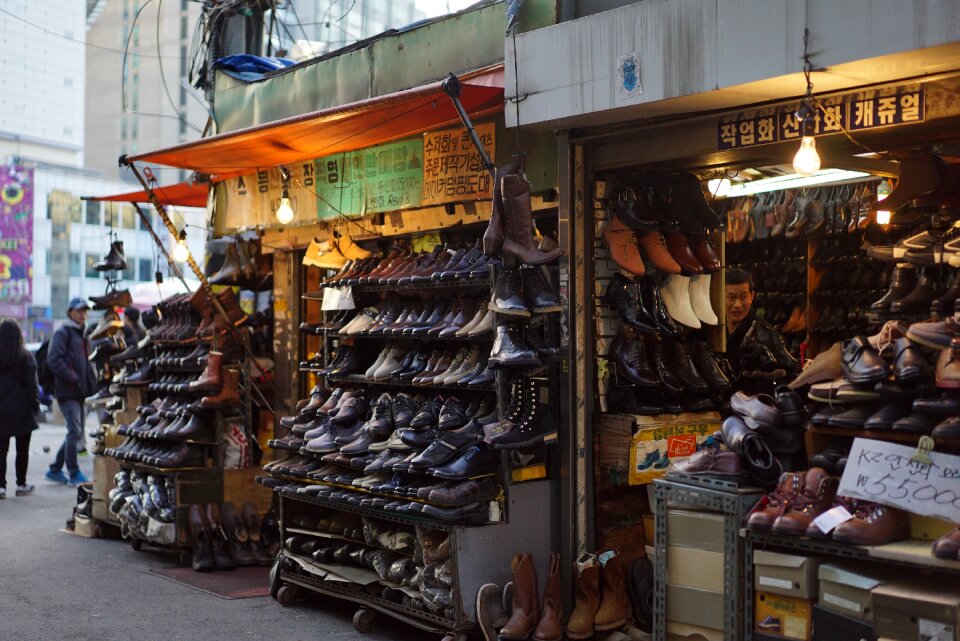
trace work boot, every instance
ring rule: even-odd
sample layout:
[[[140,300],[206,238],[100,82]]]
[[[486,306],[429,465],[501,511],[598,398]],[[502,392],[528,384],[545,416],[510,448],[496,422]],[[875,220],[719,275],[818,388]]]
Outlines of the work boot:
[[[512,367],[537,367],[541,365],[541,361],[537,356],[535,351],[526,346],[523,340],[521,328],[516,321],[504,320],[498,320],[493,348],[488,361],[488,366],[494,369]]]
[[[548,574],[545,584],[541,617],[533,636],[534,641],[561,641],[563,636],[563,615],[562,592],[560,573],[560,554],[552,553],[550,559]]]
[[[708,273],[692,276],[690,282],[690,295],[691,307],[695,315],[701,323],[708,325],[717,325],[719,321],[712,307],[710,292],[711,275]]]
[[[532,234],[532,214],[529,183],[520,175],[513,174],[504,176],[501,181],[501,194],[503,203],[505,236],[502,249],[504,255],[512,255],[519,261],[527,265],[541,265],[556,260],[564,253],[558,248],[548,252],[542,252],[534,244]]]
[[[611,630],[624,625],[627,621],[629,604],[623,558],[616,549],[605,551],[597,555],[598,561],[602,564],[601,581],[601,604],[594,617],[594,630],[599,631]]]
[[[252,501],[247,501],[244,505],[242,514],[248,537],[247,547],[257,566],[266,567],[272,565],[272,558],[267,552],[262,542],[260,530],[260,520],[258,516],[256,507]]]
[[[222,353],[217,351],[210,351],[207,357],[207,364],[203,372],[199,378],[189,384],[188,390],[192,392],[205,391],[214,391],[220,389],[223,384],[222,357]]]
[[[519,383],[521,395],[521,403],[519,411],[516,415],[506,416],[500,421],[484,428],[487,442],[492,443],[496,449],[510,449],[527,447],[557,433],[552,422],[547,421],[540,410],[541,406],[537,399],[537,382],[533,379],[525,379]]]
[[[701,322],[694,311],[691,303],[690,286],[690,278],[679,274],[673,274],[668,276],[664,284],[660,289],[663,301],[670,316],[674,320],[683,325],[697,329],[701,328]]]
[[[499,641],[526,640],[537,626],[540,616],[539,609],[538,586],[532,555],[528,553],[515,555],[512,561],[513,589],[512,609],[510,618],[504,627],[500,631],[498,637]]]
[[[255,565],[255,560],[247,545],[249,538],[246,524],[241,518],[233,502],[227,501],[222,504],[221,514],[226,542],[225,547],[230,558],[236,566],[243,567]]]
[[[497,168],[495,173],[491,217],[483,236],[483,250],[486,255],[493,256],[500,254],[504,243],[505,233],[504,210],[501,188],[503,178],[508,175],[515,174],[519,169],[517,160],[513,163]]]
[[[773,492],[762,498],[753,508],[747,519],[747,528],[760,531],[769,531],[775,521],[799,496],[803,491],[806,475],[794,472],[785,472],[781,477],[779,484]]]
[[[121,271],[127,269],[127,264],[125,257],[122,241],[114,241],[111,246],[110,250],[105,258],[101,261],[97,262],[94,266],[95,271],[101,272],[108,271]]]
[[[227,539],[225,534],[223,528],[219,506],[215,503],[207,504],[206,511],[206,523],[210,538],[211,548],[214,564],[216,570],[232,570],[236,567],[233,561],[227,552]]]
[[[774,533],[795,536],[805,536],[815,518],[832,507],[835,498],[838,485],[838,479],[831,477],[823,468],[811,468],[806,474],[803,483],[803,492],[788,504],[783,514],[773,522],[771,529]]]
[[[195,572],[208,572],[214,570],[214,561],[212,553],[210,533],[207,527],[201,505],[191,504],[188,510],[188,528],[191,536],[192,558],[192,567]]]
[[[201,399],[200,406],[202,410],[216,409],[239,406],[242,402],[239,389],[240,375],[239,371],[234,369],[224,369],[222,374],[223,380],[223,385],[219,393],[213,396],[208,396]]]
[[[524,300],[522,292],[522,284],[520,270],[516,268],[503,267],[498,272],[491,301],[488,305],[490,309],[500,314],[527,317],[531,315],[530,310]]]
[[[608,248],[611,259],[616,263],[618,267],[634,275],[641,276],[645,274],[646,270],[637,242],[637,233],[622,222],[618,216],[614,215],[604,228],[602,234]]]
[[[570,639],[578,640],[591,638],[594,633],[594,622],[600,606],[600,564],[596,556],[590,553],[584,553],[575,561],[575,604],[566,626],[566,636]]]

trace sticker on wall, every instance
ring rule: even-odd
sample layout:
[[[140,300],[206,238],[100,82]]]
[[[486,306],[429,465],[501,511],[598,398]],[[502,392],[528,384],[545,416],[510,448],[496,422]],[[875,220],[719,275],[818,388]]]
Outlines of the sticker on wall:
[[[618,61],[617,73],[618,79],[618,93],[621,98],[627,98],[642,94],[643,90],[640,75],[640,58],[638,52],[634,52],[621,56]]]

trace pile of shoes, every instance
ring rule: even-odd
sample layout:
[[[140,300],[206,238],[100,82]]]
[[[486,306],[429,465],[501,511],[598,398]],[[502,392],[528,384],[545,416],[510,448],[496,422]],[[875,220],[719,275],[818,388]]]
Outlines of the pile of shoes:
[[[241,512],[229,500],[221,506],[213,503],[205,505],[189,504],[187,520],[192,552],[192,569],[198,572],[217,570],[232,570],[237,567],[271,565],[278,546],[272,544],[277,537],[271,530],[277,525],[275,519],[270,512],[261,519],[255,505],[249,501],[245,503]]]
[[[120,518],[122,533],[125,538],[133,537],[160,544],[169,545],[176,542],[175,514],[177,509],[175,483],[173,477],[122,470],[115,475],[114,480],[116,486],[108,494],[109,503],[108,509]]]
[[[423,399],[402,393],[383,393],[374,399],[364,388],[337,388],[327,396],[319,386],[298,407],[298,415],[281,419],[281,426],[291,431],[288,436],[267,442],[275,450],[287,450],[291,456],[263,466],[270,477],[259,477],[262,484],[332,502],[389,511],[420,514],[446,522],[485,523],[490,519],[489,503],[499,493],[491,475],[500,461],[493,445],[484,442],[484,429],[499,422],[495,400],[491,393]]]
[[[523,268],[505,267],[498,269],[488,309],[494,312],[494,343],[487,362],[491,369],[524,368],[538,368],[559,355],[559,347],[556,340],[550,340],[545,314],[559,313],[563,308],[550,282],[549,273],[541,266],[528,266]]]
[[[850,499],[836,495],[840,480],[820,468],[811,468],[805,471],[786,472],[782,475],[775,490],[760,500],[752,509],[746,520],[746,525],[749,529],[783,535],[821,539],[831,539],[837,542],[869,546],[880,545],[910,538],[908,514],[902,510],[876,503]],[[841,506],[854,517],[841,523],[829,531],[823,531],[815,521],[820,515],[837,506]]]
[[[261,291],[272,287],[272,272],[269,259],[261,253],[261,246],[259,240],[250,240],[237,237],[229,239],[225,251],[224,259],[218,270],[208,276],[209,282],[216,285],[238,285],[254,291]]]

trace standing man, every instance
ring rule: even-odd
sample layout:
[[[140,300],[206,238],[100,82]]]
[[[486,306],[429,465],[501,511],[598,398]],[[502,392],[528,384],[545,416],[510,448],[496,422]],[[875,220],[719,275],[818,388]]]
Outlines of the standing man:
[[[85,415],[84,400],[96,391],[96,375],[88,359],[90,347],[84,331],[89,308],[85,299],[75,298],[70,301],[67,312],[68,320],[52,336],[46,363],[55,376],[54,396],[66,421],[67,433],[54,461],[45,475],[46,480],[75,486],[88,480],[78,467],[77,460],[78,443],[82,442]],[[70,477],[63,474],[64,465]]]

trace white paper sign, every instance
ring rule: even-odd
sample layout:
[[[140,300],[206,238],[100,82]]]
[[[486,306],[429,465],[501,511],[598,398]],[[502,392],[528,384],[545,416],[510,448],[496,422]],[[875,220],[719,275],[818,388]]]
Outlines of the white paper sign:
[[[960,457],[934,452],[929,453],[930,464],[912,460],[917,448],[857,437],[854,441],[838,490],[839,495],[875,502],[903,509],[912,513],[945,519],[960,524]]]
[[[816,518],[812,523],[825,534],[829,534],[832,530],[842,523],[854,518],[844,506],[839,505],[826,511]]]

